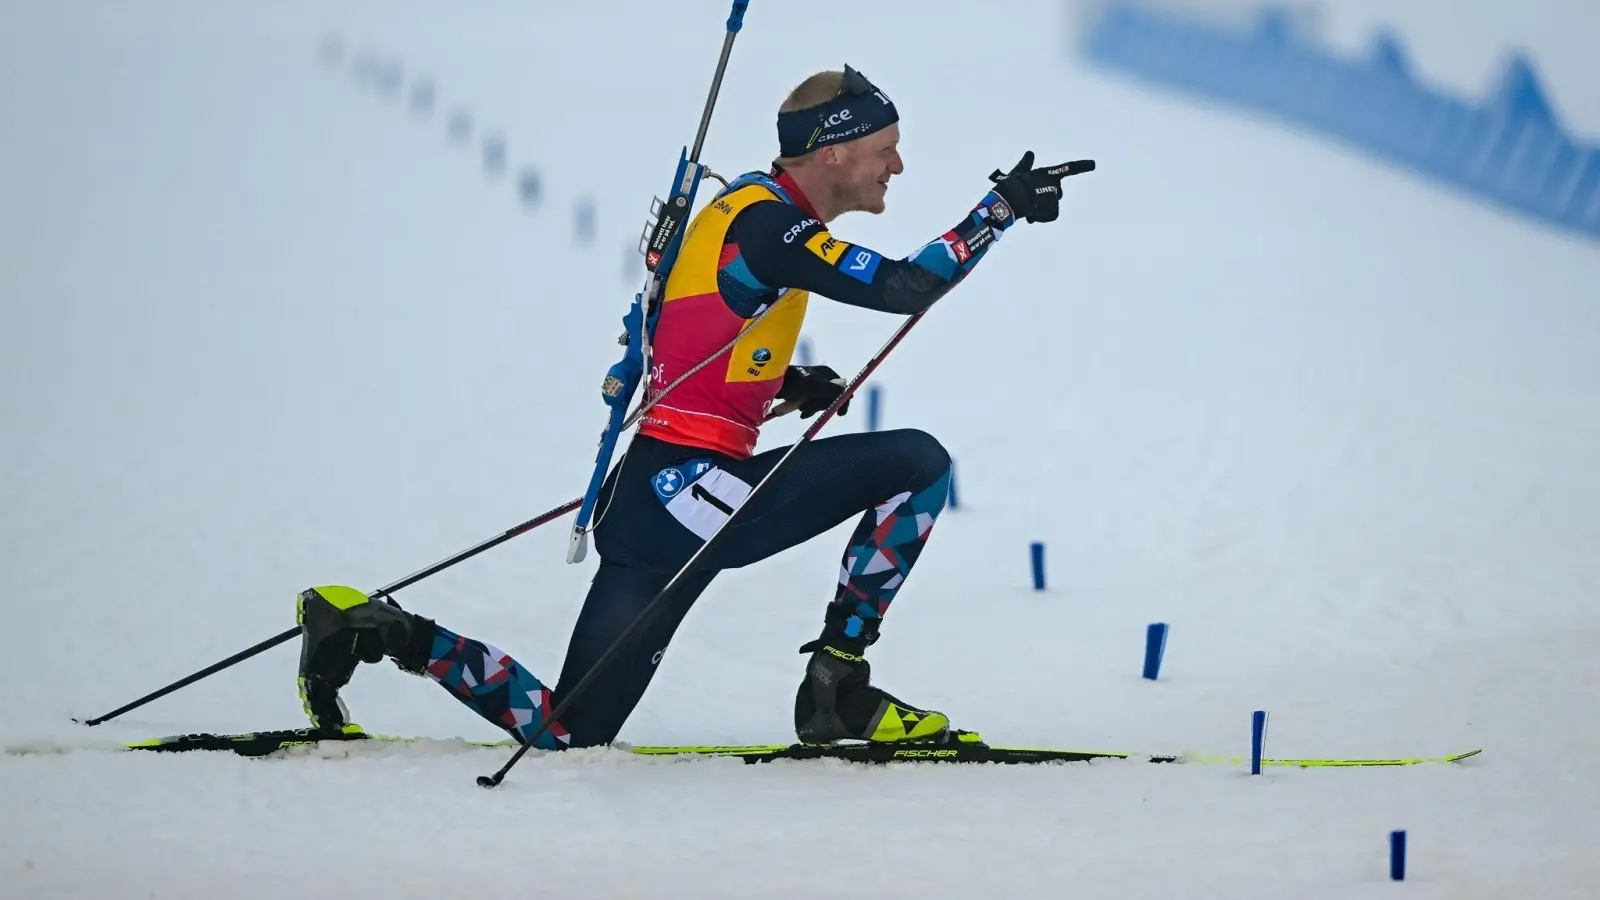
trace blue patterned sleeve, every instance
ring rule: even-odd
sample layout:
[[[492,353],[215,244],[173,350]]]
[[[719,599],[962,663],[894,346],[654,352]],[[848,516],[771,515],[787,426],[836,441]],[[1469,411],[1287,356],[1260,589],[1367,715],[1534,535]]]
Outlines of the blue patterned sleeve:
[[[824,224],[794,206],[774,200],[754,204],[739,213],[730,236],[738,245],[741,263],[752,278],[766,286],[800,289],[850,305],[897,314],[913,314],[925,310],[967,276],[1005,230],[1015,222],[1015,215],[1003,199],[991,191],[954,227],[904,259],[890,259],[869,248],[833,237]]]

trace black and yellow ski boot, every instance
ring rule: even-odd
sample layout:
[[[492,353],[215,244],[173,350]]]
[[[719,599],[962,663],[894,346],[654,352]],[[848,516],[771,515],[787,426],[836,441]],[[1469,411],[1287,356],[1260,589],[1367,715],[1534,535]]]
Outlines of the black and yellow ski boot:
[[[812,654],[796,696],[795,721],[797,736],[802,744],[831,744],[842,741],[938,743],[956,739],[945,713],[917,708],[870,684],[870,666],[863,654],[871,639],[851,638],[831,628],[820,637],[802,646],[799,652]]]
[[[338,691],[349,682],[359,662],[378,663],[388,654],[404,669],[404,659],[411,654],[415,618],[390,602],[372,599],[355,588],[340,586],[321,586],[307,589],[297,596],[297,618],[303,639],[297,682],[303,706],[313,725],[319,731],[348,734],[362,729],[349,721],[349,714]]]

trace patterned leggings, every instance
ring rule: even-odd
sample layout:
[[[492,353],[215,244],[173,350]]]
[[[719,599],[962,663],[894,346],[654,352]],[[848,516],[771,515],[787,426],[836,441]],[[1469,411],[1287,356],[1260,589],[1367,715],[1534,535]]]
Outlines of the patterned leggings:
[[[563,696],[562,689],[575,685],[724,519],[740,508],[738,516],[678,592],[636,634],[535,746],[553,748],[611,743],[643,695],[679,623],[719,570],[747,566],[812,538],[859,514],[861,518],[843,553],[838,588],[825,616],[850,636],[870,641],[917,559],[948,497],[950,458],[935,438],[917,430],[843,434],[803,446],[777,478],[742,510],[743,498],[787,451],[783,447],[744,460],[637,436],[601,491],[595,542],[601,561],[572,634],[559,683],[553,692],[498,648],[438,628],[425,671],[482,716],[522,741]]]

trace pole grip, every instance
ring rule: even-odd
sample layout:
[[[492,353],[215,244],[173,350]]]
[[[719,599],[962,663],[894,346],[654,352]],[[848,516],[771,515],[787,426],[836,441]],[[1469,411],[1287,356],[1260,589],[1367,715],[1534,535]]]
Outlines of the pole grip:
[[[727,23],[727,30],[731,33],[737,33],[742,27],[742,21],[745,13],[748,6],[749,0],[734,0],[731,13]]]

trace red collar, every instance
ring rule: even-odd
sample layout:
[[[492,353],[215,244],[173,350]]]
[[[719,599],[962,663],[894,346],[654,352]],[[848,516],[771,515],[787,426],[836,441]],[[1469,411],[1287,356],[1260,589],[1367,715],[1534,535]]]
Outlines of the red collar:
[[[809,199],[797,184],[790,173],[779,168],[776,175],[775,179],[790,195],[795,204],[812,217],[820,220],[820,216]]]

